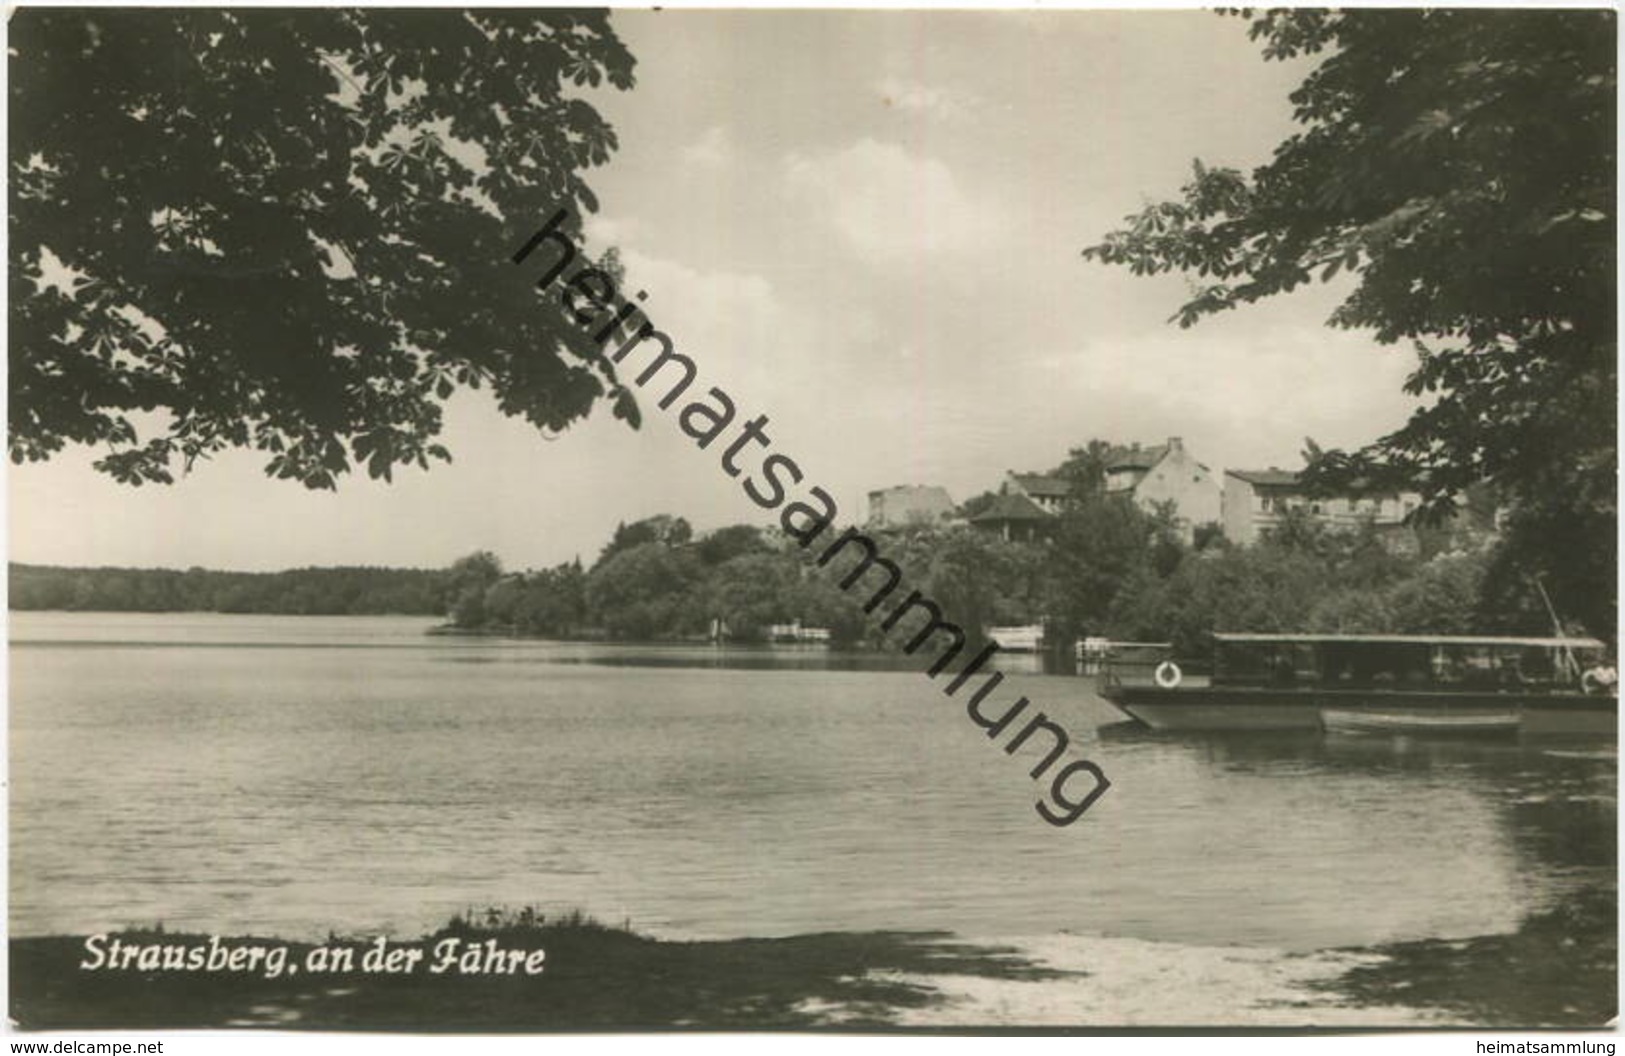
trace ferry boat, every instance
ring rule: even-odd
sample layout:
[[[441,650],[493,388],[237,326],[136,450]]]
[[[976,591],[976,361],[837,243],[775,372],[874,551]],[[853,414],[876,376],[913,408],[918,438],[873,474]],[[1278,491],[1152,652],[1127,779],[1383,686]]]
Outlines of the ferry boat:
[[[1606,662],[1606,645],[1596,639],[1451,636],[1215,633],[1211,676],[1187,678],[1177,662],[1166,657],[1145,677],[1145,663],[1123,670],[1108,662],[1100,678],[1100,694],[1129,716],[1156,730],[1324,730],[1341,733],[1584,735],[1613,737],[1617,732],[1617,675]]]

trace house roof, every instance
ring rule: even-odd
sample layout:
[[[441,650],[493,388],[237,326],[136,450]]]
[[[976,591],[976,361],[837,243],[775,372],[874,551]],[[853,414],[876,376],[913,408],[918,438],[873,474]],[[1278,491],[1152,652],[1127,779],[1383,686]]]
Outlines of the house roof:
[[[1126,447],[1116,447],[1107,453],[1105,467],[1107,471],[1123,469],[1141,469],[1148,470],[1160,463],[1170,450],[1167,444],[1143,447],[1137,443]]]
[[[1074,487],[1068,479],[1035,474],[1023,474],[1011,472],[1010,476],[1030,495],[1063,498],[1070,496]]]
[[[1256,486],[1272,486],[1279,487],[1294,486],[1299,483],[1299,474],[1295,471],[1283,470],[1272,468],[1265,470],[1252,470],[1226,469],[1226,474]]]
[[[997,496],[994,501],[985,511],[969,519],[971,524],[1007,521],[1038,521],[1051,519],[1052,515],[1045,511],[1025,495],[1006,493]]]

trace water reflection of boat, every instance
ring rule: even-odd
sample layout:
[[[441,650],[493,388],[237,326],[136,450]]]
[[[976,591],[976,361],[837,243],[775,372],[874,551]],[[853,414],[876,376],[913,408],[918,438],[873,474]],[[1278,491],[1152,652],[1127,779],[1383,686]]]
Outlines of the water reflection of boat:
[[[1186,681],[1178,664],[1167,659],[1148,673],[1143,660],[1125,670],[1108,663],[1101,677],[1100,694],[1125,713],[1157,730],[1322,729],[1329,710],[1341,730],[1359,727],[1365,732],[1519,732],[1525,734],[1616,735],[1617,695],[1602,673],[1605,645],[1595,639],[1317,634],[1215,634],[1212,676],[1201,685]]]
[[[1323,729],[1329,733],[1369,735],[1375,734],[1433,735],[1456,736],[1515,735],[1520,731],[1521,714],[1513,708],[1482,712],[1451,712],[1423,709],[1409,712],[1348,710],[1337,708],[1320,708],[1319,715]]]

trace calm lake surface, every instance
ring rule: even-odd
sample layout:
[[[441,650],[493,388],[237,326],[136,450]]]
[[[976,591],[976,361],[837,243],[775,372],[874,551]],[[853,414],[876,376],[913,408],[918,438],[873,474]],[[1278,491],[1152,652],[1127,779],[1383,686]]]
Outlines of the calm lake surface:
[[[808,651],[638,647],[427,637],[428,619],[13,612],[10,625],[11,933],[80,933],[162,922],[167,929],[317,938],[328,933],[416,935],[466,907],[536,905],[550,912],[574,908],[663,937],[765,936],[829,930],[944,929],[969,937],[1091,943],[1125,957],[1211,949],[1260,980],[1313,952],[1406,940],[1499,935],[1579,894],[1616,891],[1616,750],[1614,744],[1473,744],[1260,736],[1176,739],[1126,732],[1086,679],[1014,671],[994,700],[1026,695],[1064,725],[1111,778],[1113,788],[1071,828],[1045,825],[1033,808],[1043,789],[975,725],[911,663],[893,671]]]

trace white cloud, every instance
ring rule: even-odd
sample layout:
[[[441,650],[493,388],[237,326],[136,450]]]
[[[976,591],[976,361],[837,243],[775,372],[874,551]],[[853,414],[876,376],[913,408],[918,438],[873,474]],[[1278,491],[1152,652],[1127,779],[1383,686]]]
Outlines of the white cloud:
[[[1184,435],[1196,456],[1215,468],[1297,466],[1303,437],[1312,436],[1324,446],[1359,447],[1400,426],[1418,401],[1400,394],[1403,379],[1415,363],[1404,350],[1379,346],[1367,334],[1292,324],[1280,317],[1249,320],[1209,320],[1200,331],[1170,331],[1112,343],[1088,341],[1075,353],[1042,356],[1028,368],[1035,387],[1028,397],[1039,405],[1070,389],[1093,422],[1113,439],[1155,441],[1167,435]]]
[[[641,304],[648,319],[671,337],[678,349],[699,363],[705,385],[718,385],[744,402],[770,402],[787,379],[810,370],[815,362],[805,326],[768,280],[757,274],[730,270],[700,270],[674,260],[627,249],[623,255],[627,270],[627,292],[646,290],[649,298]]]
[[[950,168],[940,160],[913,154],[898,145],[865,139],[838,151],[818,156],[793,155],[786,161],[786,180],[790,193],[826,215],[851,245],[865,256],[888,259],[922,253],[953,253],[978,248],[1002,228],[993,205],[975,200],[961,185]]]
[[[759,275],[723,270],[701,271],[675,261],[628,249],[623,254],[628,274],[628,286],[646,289],[652,295],[645,305],[650,316],[681,316],[684,327],[699,327],[710,333],[726,332],[742,321],[766,325],[775,323],[780,307],[771,283]]]
[[[874,484],[877,452],[884,457],[897,447],[897,388],[886,365],[872,362],[867,346],[853,335],[872,335],[886,324],[864,305],[838,302],[838,311],[805,286],[776,283],[757,273],[735,268],[706,268],[630,248],[624,251],[629,293],[647,290],[646,315],[698,367],[694,391],[718,387],[735,402],[741,421],[758,414],[768,416],[773,449],[795,458],[810,482],[828,489],[843,508],[861,509],[861,495]],[[723,524],[763,515],[739,493],[738,483],[717,471],[717,450],[697,456],[690,439],[677,432],[675,409],[658,410],[659,386],[639,391],[649,433],[674,453],[658,455],[648,474],[667,486],[680,482],[695,495],[682,507],[695,523]],[[623,365],[622,378],[631,381],[649,360],[649,352],[634,352]]]
[[[600,213],[585,215],[582,222],[587,240],[595,246],[605,248],[619,245],[633,238],[639,233],[640,225],[636,220],[624,217],[612,219]]]

